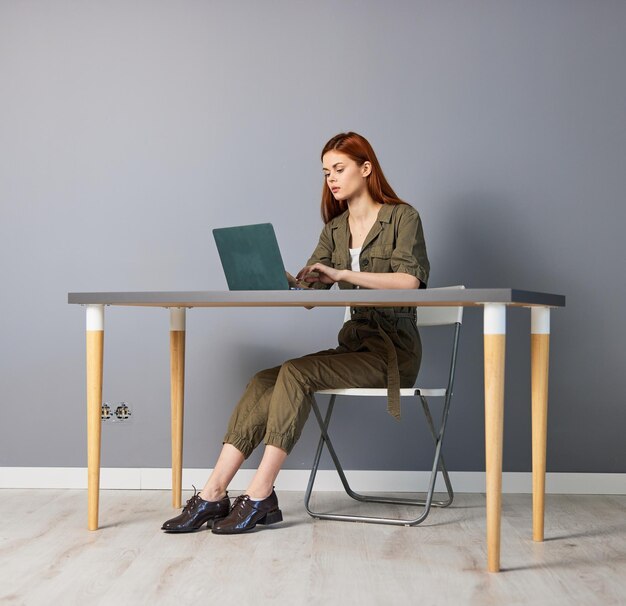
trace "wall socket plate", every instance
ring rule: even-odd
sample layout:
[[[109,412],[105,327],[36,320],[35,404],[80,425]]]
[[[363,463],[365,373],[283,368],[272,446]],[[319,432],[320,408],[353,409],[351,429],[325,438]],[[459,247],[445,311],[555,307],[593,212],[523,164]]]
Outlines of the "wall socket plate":
[[[131,422],[132,418],[132,413],[130,405],[126,402],[103,402],[101,409],[101,417],[102,421],[108,424],[111,423],[120,423],[127,424]]]

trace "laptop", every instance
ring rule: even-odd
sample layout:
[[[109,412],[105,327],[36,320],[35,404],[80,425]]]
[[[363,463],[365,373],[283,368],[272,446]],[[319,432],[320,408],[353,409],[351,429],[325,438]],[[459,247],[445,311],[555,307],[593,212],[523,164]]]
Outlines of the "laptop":
[[[212,230],[228,286],[230,290],[301,290],[296,287],[290,287],[277,241],[273,226],[269,223],[212,229]]]

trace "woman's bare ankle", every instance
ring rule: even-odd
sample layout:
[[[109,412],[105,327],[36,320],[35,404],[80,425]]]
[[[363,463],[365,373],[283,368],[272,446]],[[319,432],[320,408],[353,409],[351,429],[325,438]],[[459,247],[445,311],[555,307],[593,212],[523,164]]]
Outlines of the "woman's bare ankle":
[[[246,492],[252,500],[262,500],[270,496],[274,487],[270,486],[270,487],[259,485],[251,484]]]
[[[218,501],[226,497],[227,493],[224,489],[219,488],[205,487],[199,494],[202,499],[206,501]]]

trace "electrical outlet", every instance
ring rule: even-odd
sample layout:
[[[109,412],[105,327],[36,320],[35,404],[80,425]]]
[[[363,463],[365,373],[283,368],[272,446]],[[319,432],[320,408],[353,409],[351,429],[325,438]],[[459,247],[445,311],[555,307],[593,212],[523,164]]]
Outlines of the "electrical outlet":
[[[101,411],[101,417],[102,421],[106,421],[110,419],[112,415],[112,412],[109,404],[105,402],[102,404]]]
[[[129,420],[132,414],[129,405],[125,402],[120,402],[115,409],[115,416],[118,421],[125,421]]]
[[[104,402],[102,405],[102,411],[101,415],[102,421],[106,421],[110,423],[122,423],[126,424],[130,422],[132,417],[132,412],[130,406],[127,402],[117,402],[113,403],[109,402]]]

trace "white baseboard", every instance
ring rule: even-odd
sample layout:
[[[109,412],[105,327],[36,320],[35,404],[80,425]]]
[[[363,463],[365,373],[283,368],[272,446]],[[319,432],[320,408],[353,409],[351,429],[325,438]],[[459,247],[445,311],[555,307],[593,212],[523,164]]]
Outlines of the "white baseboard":
[[[32,467],[0,467],[0,488],[50,488],[87,489],[87,468]],[[626,473],[555,473],[547,472],[546,477],[546,494],[626,494]],[[411,492],[424,491],[429,477],[429,472],[402,471],[347,471],[346,476],[355,490],[368,492]],[[101,489],[151,489],[166,490],[171,488],[171,470],[167,468],[101,468]],[[485,472],[450,472],[451,482],[456,493],[485,493]],[[532,493],[531,472],[503,472],[502,493]],[[281,490],[304,491],[308,482],[309,470],[282,470],[276,482],[276,489]],[[337,491],[343,488],[334,470],[320,470],[316,482],[316,490],[327,491]],[[183,474],[183,490],[191,489],[192,484],[199,488],[203,486],[211,469],[184,469]],[[230,487],[234,491],[245,490],[254,472],[251,468],[238,471]],[[439,474],[436,487],[438,491],[443,490],[443,483]]]

